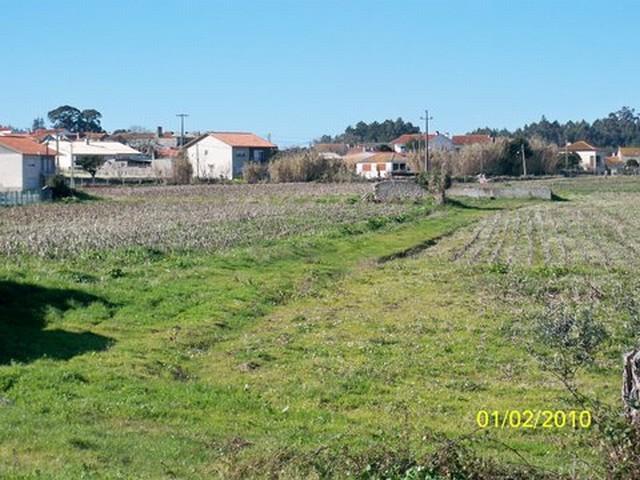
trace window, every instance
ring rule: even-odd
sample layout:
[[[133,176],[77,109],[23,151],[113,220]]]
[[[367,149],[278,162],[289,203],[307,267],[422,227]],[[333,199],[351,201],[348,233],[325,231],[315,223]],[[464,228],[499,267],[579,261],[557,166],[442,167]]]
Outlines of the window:
[[[255,162],[262,162],[263,160],[263,156],[264,152],[261,150],[254,150],[253,153],[253,158]]]
[[[366,172],[372,171],[371,170],[371,164],[365,163],[364,165],[363,163],[362,170]]]
[[[386,169],[386,164],[382,163],[378,163],[377,166],[377,170],[380,172],[384,172]]]

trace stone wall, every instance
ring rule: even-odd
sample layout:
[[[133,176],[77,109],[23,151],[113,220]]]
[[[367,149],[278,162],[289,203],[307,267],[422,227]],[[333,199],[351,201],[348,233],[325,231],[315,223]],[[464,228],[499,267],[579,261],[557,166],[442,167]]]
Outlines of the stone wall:
[[[387,180],[379,182],[375,185],[374,190],[375,200],[385,202],[394,201],[416,201],[428,196],[428,192],[417,184],[414,179],[409,179],[405,180]]]

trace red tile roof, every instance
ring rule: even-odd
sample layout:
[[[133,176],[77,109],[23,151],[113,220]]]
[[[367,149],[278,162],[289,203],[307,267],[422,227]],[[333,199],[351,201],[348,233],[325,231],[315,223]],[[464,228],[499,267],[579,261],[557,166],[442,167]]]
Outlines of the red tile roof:
[[[164,148],[161,148],[157,150],[158,153],[160,157],[170,158],[174,158],[179,156],[180,152],[180,149],[176,148],[168,147]]]
[[[399,162],[406,162],[407,160],[406,155],[399,154],[395,152],[380,152],[359,160],[355,163],[376,163]]]
[[[605,163],[606,165],[611,167],[624,166],[625,162],[625,161],[615,156],[610,156],[605,158]]]
[[[244,132],[212,132],[210,135],[225,143],[234,147],[257,148],[275,148],[276,145],[252,133]]]
[[[621,154],[624,156],[630,156],[634,157],[636,156],[640,156],[640,147],[620,147],[619,149]]]
[[[491,136],[482,134],[473,134],[471,135],[453,135],[452,140],[453,144],[459,146],[475,144],[482,143],[490,143],[492,140]]]
[[[21,154],[32,155],[40,155],[44,156],[47,155],[52,156],[56,155],[56,151],[46,145],[38,143],[31,138],[26,136],[2,135],[0,138],[0,145]]]
[[[584,151],[596,151],[597,149],[593,146],[587,143],[586,141],[581,140],[570,144],[567,148],[567,150],[571,152]]]
[[[397,138],[391,141],[390,144],[399,144],[403,145],[408,143],[414,141],[424,140],[424,133],[417,133],[415,134],[404,134]],[[428,137],[430,140],[436,137],[436,134],[429,134]]]

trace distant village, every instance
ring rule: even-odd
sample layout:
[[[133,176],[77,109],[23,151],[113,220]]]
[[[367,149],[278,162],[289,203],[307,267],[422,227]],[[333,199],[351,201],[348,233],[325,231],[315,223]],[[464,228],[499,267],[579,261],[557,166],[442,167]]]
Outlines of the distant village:
[[[0,191],[34,191],[43,188],[48,178],[58,173],[73,182],[87,183],[97,178],[109,182],[128,182],[170,179],[174,173],[175,162],[180,156],[191,165],[190,174],[193,178],[205,181],[238,179],[242,177],[245,166],[250,163],[267,164],[278,151],[278,145],[251,132],[212,132],[192,134],[179,134],[159,127],[153,132],[142,131],[88,132],[75,133],[59,128],[42,128],[27,132],[17,132],[10,128],[0,128]],[[338,143],[316,143],[311,148],[322,157],[341,161],[356,174],[367,179],[377,179],[410,174],[412,169],[408,158],[426,144],[429,152],[456,152],[468,146],[489,144],[497,140],[489,135],[452,135],[437,132],[404,134],[387,143],[342,144]],[[620,147],[615,151],[608,151],[581,140],[565,145],[564,152],[578,157],[581,171],[596,174],[614,174],[623,168],[636,167],[640,164],[640,147]]]

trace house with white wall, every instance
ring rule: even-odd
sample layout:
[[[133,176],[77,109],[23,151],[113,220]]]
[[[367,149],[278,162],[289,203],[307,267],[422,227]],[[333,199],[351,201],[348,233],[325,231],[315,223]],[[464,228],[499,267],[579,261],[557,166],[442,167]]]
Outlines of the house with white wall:
[[[401,174],[409,172],[406,156],[395,152],[381,152],[356,161],[356,173],[361,176],[370,179],[387,178],[395,174]]]
[[[78,140],[49,140],[44,144],[53,150],[58,149],[58,155],[57,159],[59,172],[69,172],[73,161],[74,168],[78,168],[78,162],[84,158],[89,157],[96,157],[100,159],[102,164],[106,162],[138,160],[144,157],[138,150],[118,142],[110,141],[95,141],[88,138]]]
[[[614,155],[617,159],[627,167],[636,168],[640,165],[640,147],[619,147]]]
[[[252,133],[244,132],[212,132],[200,136],[185,145],[187,157],[193,169],[193,177],[207,179],[231,179],[241,177],[244,165],[251,162],[260,163],[267,162],[277,149],[276,145]]]
[[[411,146],[420,143],[421,146],[425,141],[425,135],[422,133],[417,133],[415,134],[404,134],[390,142],[391,148],[397,153],[404,153],[411,149]],[[452,150],[454,147],[452,140],[450,137],[439,132],[428,134],[429,150]]]
[[[27,136],[21,135],[0,135],[0,191],[14,191],[37,190],[43,187],[47,178],[55,174],[55,156],[56,152],[45,145],[39,143]]]
[[[604,162],[605,154],[604,150],[596,147],[583,140],[568,144],[565,148],[568,153],[575,153],[580,159],[580,167],[587,172],[598,173],[604,172],[606,167]]]

